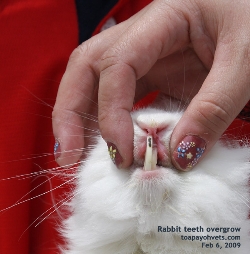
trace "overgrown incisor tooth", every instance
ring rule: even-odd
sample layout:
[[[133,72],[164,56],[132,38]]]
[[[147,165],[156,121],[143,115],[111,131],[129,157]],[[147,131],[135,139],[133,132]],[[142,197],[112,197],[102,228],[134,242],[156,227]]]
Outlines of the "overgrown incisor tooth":
[[[153,139],[151,135],[149,135],[148,137],[147,135],[146,148],[145,158],[144,165],[144,170],[148,171],[151,170],[152,170],[152,161],[153,145]]]
[[[157,148],[153,148],[152,155],[151,165],[151,169],[154,170],[156,168],[157,160]]]

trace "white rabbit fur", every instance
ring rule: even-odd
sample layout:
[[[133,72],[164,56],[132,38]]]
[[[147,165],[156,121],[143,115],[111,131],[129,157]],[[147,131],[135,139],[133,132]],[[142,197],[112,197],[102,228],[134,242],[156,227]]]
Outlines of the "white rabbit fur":
[[[132,117],[134,124],[134,164],[128,169],[117,169],[111,160],[107,151],[107,144],[99,135],[96,139],[96,144],[91,151],[88,157],[78,169],[76,188],[69,206],[71,213],[70,217],[64,222],[63,234],[67,241],[67,245],[63,252],[69,254],[134,254],[145,253],[149,254],[182,253],[233,253],[248,254],[250,249],[250,241],[249,237],[250,225],[248,217],[249,211],[249,200],[250,148],[248,143],[242,146],[236,144],[225,146],[219,141],[195,168],[188,172],[181,172],[173,168],[168,158],[161,163],[165,166],[160,168],[154,173],[150,172],[148,176],[142,171],[143,161],[139,154],[142,137],[145,141],[147,135],[144,130],[139,127],[144,125],[167,126],[159,135],[167,147],[173,129],[183,113],[175,109],[170,111],[161,104],[160,109],[154,108],[141,109],[132,113]],[[242,238],[238,241],[213,240],[191,241],[181,239],[180,235],[191,236],[219,236],[238,235]],[[241,227],[240,233],[206,232],[207,227]],[[166,227],[177,226],[181,227],[182,232],[158,232],[158,226]],[[203,227],[205,232],[183,232],[185,227]],[[237,242],[241,244],[240,248],[225,248],[225,242]],[[212,248],[202,247],[202,242],[214,244]],[[218,242],[223,249],[215,247]]]

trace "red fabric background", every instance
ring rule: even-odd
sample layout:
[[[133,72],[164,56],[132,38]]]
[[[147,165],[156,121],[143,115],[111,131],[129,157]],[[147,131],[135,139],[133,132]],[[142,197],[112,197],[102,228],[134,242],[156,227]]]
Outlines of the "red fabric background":
[[[40,172],[56,166],[52,155],[54,140],[51,127],[51,113],[59,83],[66,67],[69,55],[78,44],[78,28],[74,0],[7,0],[2,0],[0,4],[0,82],[1,86],[0,97],[0,123],[0,210],[8,209],[0,212],[0,254],[28,253],[35,254],[44,253],[49,254],[58,253],[57,246],[60,241],[55,230],[57,226],[57,213],[50,214],[53,204],[52,200],[58,201],[65,188],[60,188],[50,193],[40,196],[39,195],[48,191],[62,183],[59,178],[52,178],[49,182],[48,179],[54,175],[44,173],[39,176],[28,177],[32,173]],[[123,21],[151,1],[133,1],[121,0],[113,10],[103,20],[95,31],[96,34],[107,19],[113,15],[118,22]],[[238,119],[231,128],[231,133],[250,134],[250,125]],[[23,197],[23,203],[10,207]],[[49,216],[43,221],[41,220],[46,216]],[[142,104],[147,103],[147,99]]]
[[[50,189],[49,182],[43,184],[37,189],[29,194],[32,189],[47,179],[44,174],[40,177],[29,178],[25,177],[15,178],[18,176],[41,170],[40,166],[44,169],[55,166],[53,156],[36,157],[53,152],[53,145],[54,141],[51,126],[51,109],[46,103],[53,106],[58,86],[66,66],[70,53],[78,44],[78,32],[75,6],[73,0],[34,0],[11,0],[0,2],[0,82],[1,86],[0,97],[0,117],[1,121],[0,142],[0,209],[10,207],[23,196],[28,194],[23,200],[34,197]],[[55,249],[56,242],[53,215],[36,227],[36,223],[32,225],[33,221],[51,206],[50,193],[9,209],[0,213],[0,254],[29,253],[33,254],[44,253],[58,253]],[[2,180],[11,177],[15,177],[8,180]]]

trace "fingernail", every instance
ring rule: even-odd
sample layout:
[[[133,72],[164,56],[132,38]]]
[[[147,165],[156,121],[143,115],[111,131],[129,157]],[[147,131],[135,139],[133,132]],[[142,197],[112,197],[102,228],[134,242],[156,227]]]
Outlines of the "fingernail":
[[[58,139],[55,139],[54,150],[54,155],[56,161],[59,157],[60,157],[61,153],[60,143]]]
[[[121,163],[122,165],[123,160],[117,148],[113,143],[109,142],[107,142],[108,150],[110,157],[114,164],[115,164],[118,168]]]
[[[205,140],[195,135],[188,135],[184,137],[184,138],[179,144],[176,148],[173,153],[173,158],[176,163],[179,167],[181,169],[185,171],[192,169],[198,162],[202,156],[206,148],[206,144]]]

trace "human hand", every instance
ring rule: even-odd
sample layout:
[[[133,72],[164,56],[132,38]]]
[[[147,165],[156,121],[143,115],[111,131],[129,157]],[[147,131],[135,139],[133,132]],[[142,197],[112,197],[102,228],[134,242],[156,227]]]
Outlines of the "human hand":
[[[250,72],[250,22],[249,18],[250,6],[249,1],[233,1],[171,0],[167,1],[157,0],[126,21],[101,33],[80,45],[72,54],[66,71],[60,85],[56,102],[53,113],[53,127],[55,137],[60,140],[61,152],[56,161],[61,165],[68,165],[78,160],[82,153],[81,149],[84,145],[84,128],[86,124],[81,115],[89,112],[94,92],[98,87],[98,115],[100,130],[104,139],[117,147],[120,155],[116,159],[117,166],[126,167],[132,163],[133,137],[133,130],[130,112],[134,102],[141,98],[150,91],[157,90],[180,99],[188,100],[193,98],[183,116],[173,132],[170,145],[173,163],[180,169],[187,170],[187,160],[178,157],[178,148],[181,141],[193,141],[197,144],[197,148],[205,148],[202,158],[207,153],[244,106],[250,98],[249,76]],[[185,71],[185,85],[183,89],[183,75]]]

